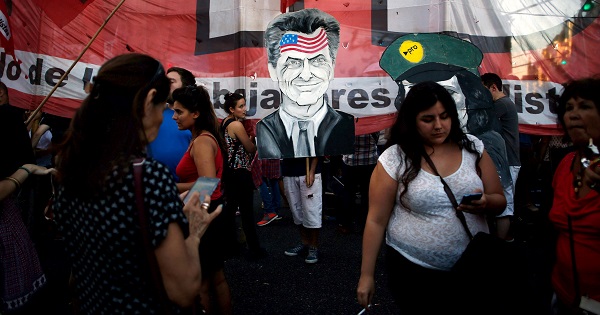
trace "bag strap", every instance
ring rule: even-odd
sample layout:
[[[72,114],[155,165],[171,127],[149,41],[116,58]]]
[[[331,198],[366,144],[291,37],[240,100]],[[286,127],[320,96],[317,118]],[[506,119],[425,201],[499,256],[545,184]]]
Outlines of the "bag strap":
[[[569,238],[570,250],[572,262],[573,280],[574,286],[574,290],[576,298],[573,306],[577,308],[579,307],[581,299],[581,295],[579,285],[579,280],[577,268],[576,263],[574,244],[572,225],[572,217],[569,215],[567,215],[568,222]]]
[[[149,226],[143,199],[143,180],[142,182],[143,171],[142,167],[145,159],[141,158],[136,158],[133,163],[136,204],[144,246],[144,249],[148,263],[149,270],[152,275],[152,280],[155,290],[158,294],[165,314],[171,314],[171,310],[169,308],[168,298],[162,280],[154,250],[152,248],[150,237],[148,231],[148,226]]]
[[[449,186],[438,172],[433,162],[430,157],[425,153],[423,156],[431,168],[440,179],[444,187],[445,192],[449,198],[455,210],[456,214],[464,228],[470,240],[472,240],[473,236],[469,229],[463,212],[458,210],[458,204],[454,195]]]

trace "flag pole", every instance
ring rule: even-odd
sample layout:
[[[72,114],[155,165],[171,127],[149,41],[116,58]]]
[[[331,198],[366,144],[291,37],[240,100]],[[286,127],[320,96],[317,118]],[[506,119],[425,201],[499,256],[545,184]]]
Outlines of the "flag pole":
[[[35,116],[42,108],[48,100],[56,90],[62,82],[69,74],[74,67],[82,57],[84,53],[88,50],[91,45],[101,32],[108,22],[116,12],[123,4],[126,0],[121,0],[119,3],[108,16],[100,27],[72,64],[61,77],[58,81],[53,88],[36,109],[28,118],[25,124],[28,125]]]

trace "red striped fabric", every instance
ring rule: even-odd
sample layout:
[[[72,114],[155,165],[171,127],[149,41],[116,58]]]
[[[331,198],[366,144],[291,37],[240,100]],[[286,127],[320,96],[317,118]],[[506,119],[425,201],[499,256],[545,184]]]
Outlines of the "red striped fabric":
[[[306,53],[313,53],[325,48],[328,44],[325,30],[321,27],[319,32],[316,36],[312,35],[305,36],[297,34],[285,34],[280,41],[280,52],[282,53],[288,51],[296,51]]]

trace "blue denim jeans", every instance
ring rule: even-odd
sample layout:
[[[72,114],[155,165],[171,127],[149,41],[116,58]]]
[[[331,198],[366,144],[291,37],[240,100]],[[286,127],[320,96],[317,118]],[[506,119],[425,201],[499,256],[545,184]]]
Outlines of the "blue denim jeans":
[[[278,179],[270,179],[263,177],[261,185],[259,187],[259,191],[264,205],[264,209],[265,213],[274,213],[278,215],[281,204],[281,197]]]

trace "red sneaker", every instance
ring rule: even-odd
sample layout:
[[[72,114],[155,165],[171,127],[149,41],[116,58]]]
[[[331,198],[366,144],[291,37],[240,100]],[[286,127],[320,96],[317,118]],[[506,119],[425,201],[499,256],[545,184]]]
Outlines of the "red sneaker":
[[[264,226],[279,218],[279,217],[277,214],[273,213],[266,213],[263,217],[263,219],[256,224],[259,226]]]

